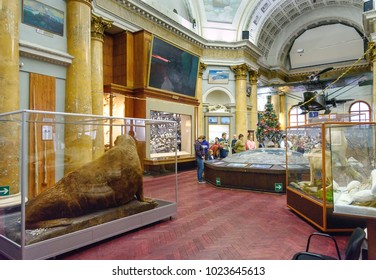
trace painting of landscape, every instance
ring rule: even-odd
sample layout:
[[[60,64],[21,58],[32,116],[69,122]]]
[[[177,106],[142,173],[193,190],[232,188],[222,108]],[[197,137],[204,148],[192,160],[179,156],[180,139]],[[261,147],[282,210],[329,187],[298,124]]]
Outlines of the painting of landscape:
[[[46,31],[58,35],[63,36],[64,30],[64,13],[61,11],[49,6],[37,1],[33,0],[23,0],[23,23]]]

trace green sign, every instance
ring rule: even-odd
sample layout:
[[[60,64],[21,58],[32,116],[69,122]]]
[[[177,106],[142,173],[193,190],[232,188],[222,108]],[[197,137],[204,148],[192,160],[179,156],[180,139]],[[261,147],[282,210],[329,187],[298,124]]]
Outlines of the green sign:
[[[283,183],[275,183],[275,191],[278,192],[282,192],[283,190]]]
[[[0,196],[9,196],[10,194],[10,187],[8,186],[0,186]]]
[[[221,185],[221,181],[219,177],[217,177],[216,180],[216,185]]]

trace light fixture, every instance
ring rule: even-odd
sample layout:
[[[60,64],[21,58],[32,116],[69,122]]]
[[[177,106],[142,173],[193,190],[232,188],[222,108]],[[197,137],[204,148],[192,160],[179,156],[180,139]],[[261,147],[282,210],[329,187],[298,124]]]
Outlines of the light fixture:
[[[192,23],[193,28],[196,28],[196,20],[194,19],[193,18]]]

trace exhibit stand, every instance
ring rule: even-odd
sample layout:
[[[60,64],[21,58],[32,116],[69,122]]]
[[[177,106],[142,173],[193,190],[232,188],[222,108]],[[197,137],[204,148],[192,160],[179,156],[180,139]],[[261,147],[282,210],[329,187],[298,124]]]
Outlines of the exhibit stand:
[[[287,173],[287,206],[293,211],[323,231],[327,232],[334,231],[352,231],[356,226],[365,227],[368,220],[376,217],[375,138],[375,123],[337,122],[323,122],[287,128],[287,136],[291,141],[299,143],[304,150],[304,155],[308,158],[310,169],[310,176],[295,176],[288,168]]]
[[[11,259],[46,259],[99,241],[132,230],[175,216],[177,212],[177,172],[175,167],[175,184],[157,188],[150,181],[143,178],[143,171],[137,149],[139,142],[147,143],[154,125],[166,124],[172,129],[176,127],[173,121],[138,119],[39,111],[22,110],[20,111],[0,114],[0,150],[2,156],[0,166],[0,253]],[[120,133],[111,143],[107,143],[106,132],[114,128]],[[176,151],[176,138],[170,146]]]

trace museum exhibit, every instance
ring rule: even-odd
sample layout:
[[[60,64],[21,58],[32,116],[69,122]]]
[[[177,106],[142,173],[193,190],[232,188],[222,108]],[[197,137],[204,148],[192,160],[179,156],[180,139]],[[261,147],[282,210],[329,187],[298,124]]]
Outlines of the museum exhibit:
[[[347,245],[353,231],[359,228],[366,233],[361,249],[356,255],[357,259],[376,260],[376,175],[375,124],[376,10],[374,1],[352,0],[141,0],[0,0],[0,200],[0,260],[64,259],[159,260],[288,260],[304,248],[308,237],[314,232],[332,236],[338,243],[338,251],[345,258]]]
[[[169,127],[172,134],[177,136],[177,126],[175,121],[130,119],[92,115],[74,114],[29,110],[0,114],[0,132],[13,131],[1,137],[3,148],[14,151],[7,156],[10,164],[2,165],[4,180],[8,179],[9,186],[3,187],[10,195],[0,197],[1,216],[0,233],[0,252],[13,259],[39,259],[50,258],[67,251],[93,243],[120,233],[129,231],[176,215],[177,205],[177,185],[172,184],[165,186],[163,190],[154,188],[152,184],[143,182],[143,172],[139,158],[140,143],[149,142],[158,136],[152,135],[152,126],[165,125]],[[103,135],[109,135],[108,131],[113,130],[120,132],[111,144]],[[172,141],[170,153],[176,150],[177,138]],[[104,146],[111,146],[106,152]]]

